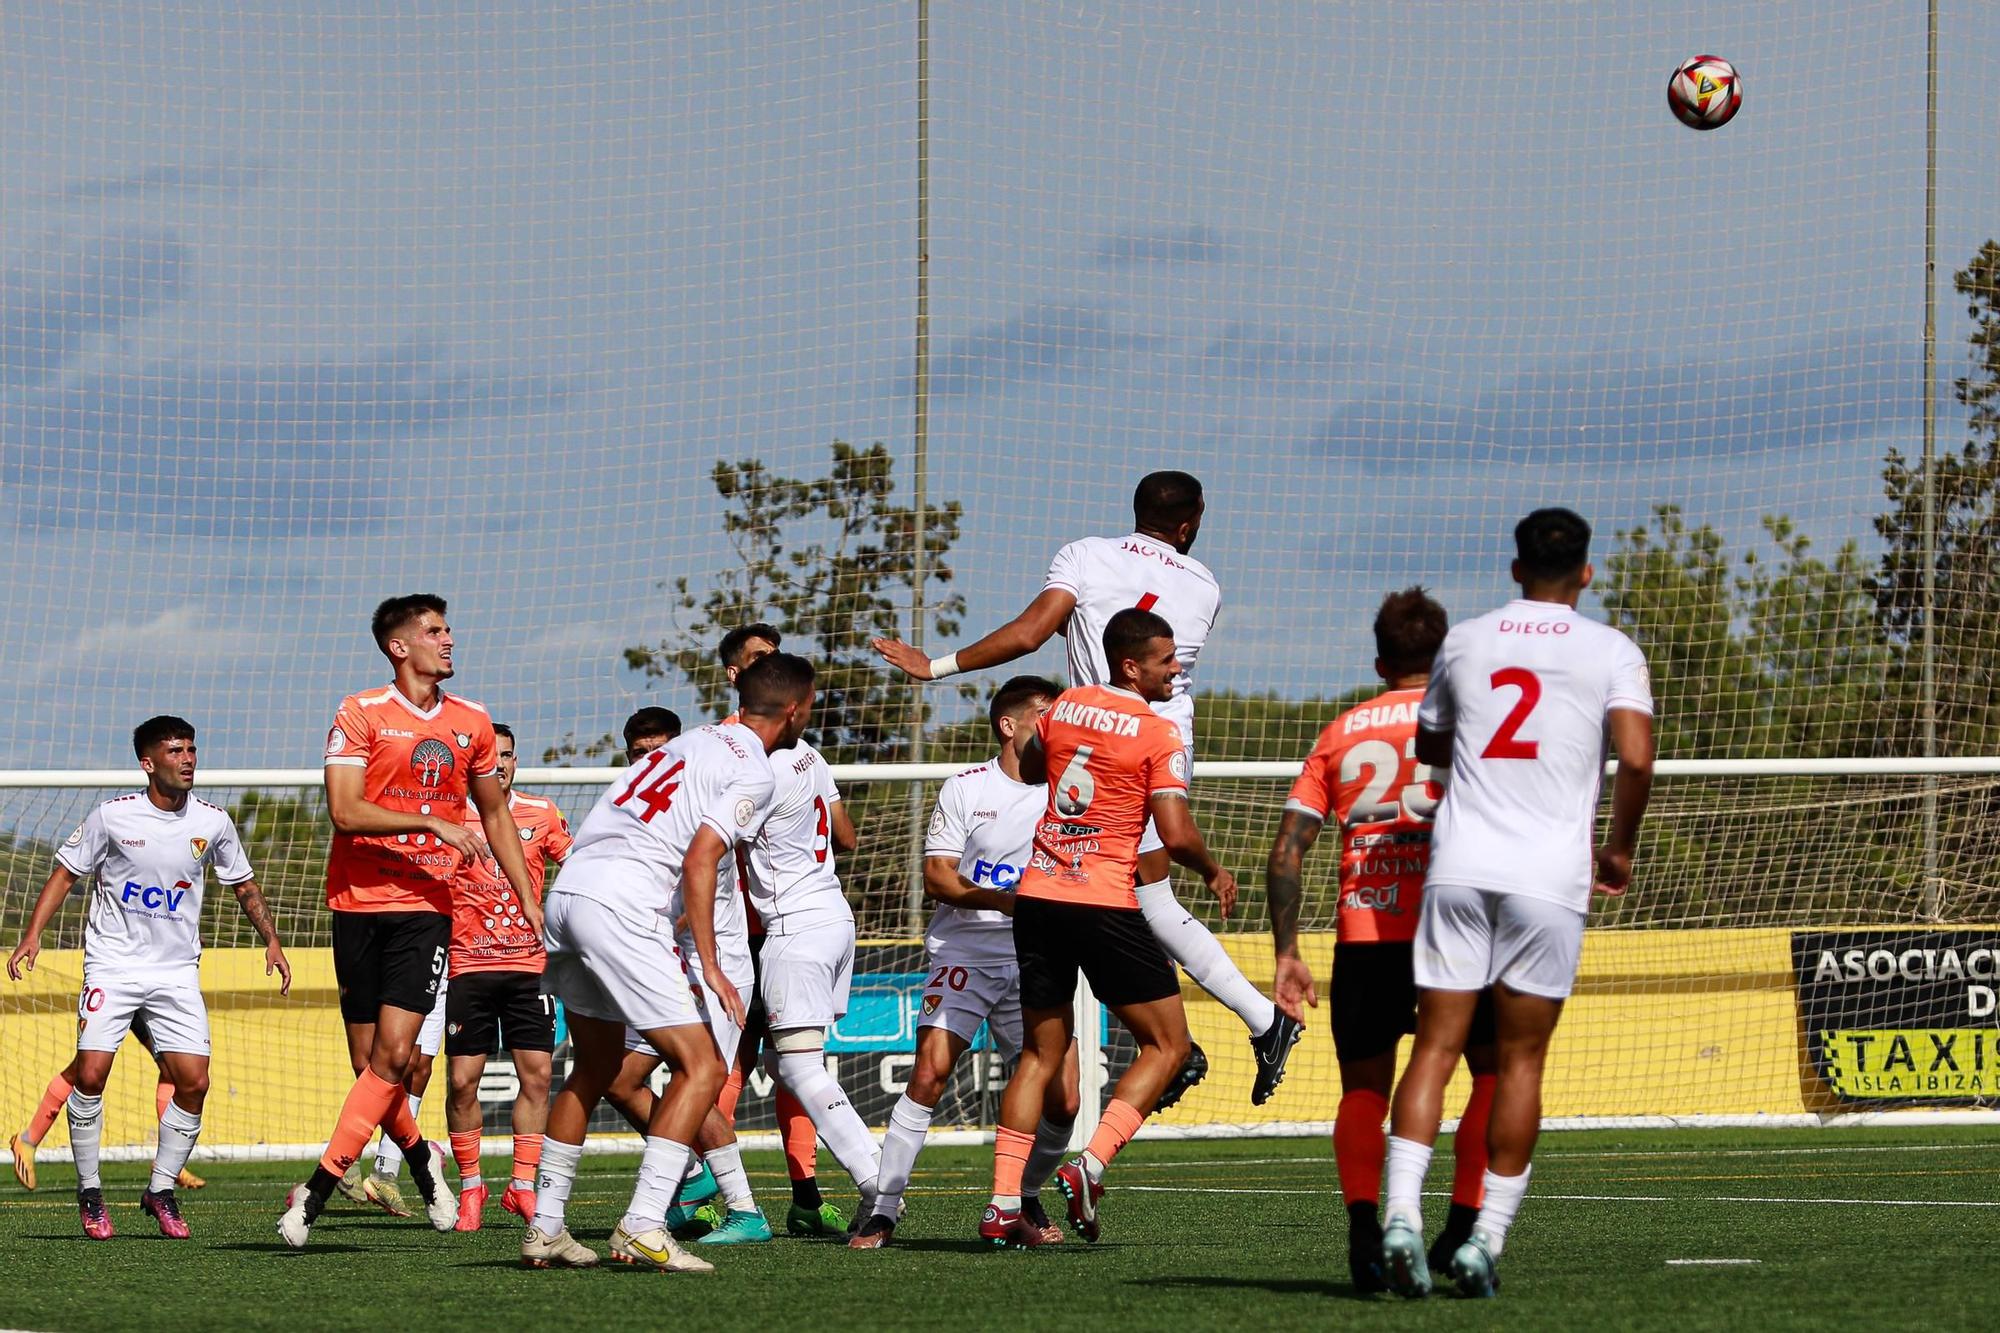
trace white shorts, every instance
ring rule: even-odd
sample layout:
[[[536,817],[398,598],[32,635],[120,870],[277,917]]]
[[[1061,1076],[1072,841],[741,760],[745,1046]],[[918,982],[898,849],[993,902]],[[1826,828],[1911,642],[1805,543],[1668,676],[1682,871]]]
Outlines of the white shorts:
[[[845,921],[794,935],[767,935],[760,957],[760,986],[769,1028],[772,1032],[802,1028],[829,1028],[847,1012],[854,957],[855,937],[853,924]]]
[[[424,1020],[416,1044],[418,1051],[434,1059],[442,1048],[446,1022],[446,1003],[449,981],[448,977],[439,977],[436,1001]]]
[[[78,1001],[79,1032],[76,1048],[81,1051],[117,1052],[136,1019],[144,1017],[154,1054],[181,1053],[208,1056],[212,1047],[206,1005],[198,984],[184,980],[134,978],[98,983],[87,976]]]
[[[1005,1060],[1018,1056],[1023,1044],[1019,970],[1016,964],[932,964],[925,984],[918,1022],[918,1028],[942,1028],[970,1044],[983,1023],[989,1024],[993,1043]]]
[[[702,1023],[703,1018],[693,998],[685,967],[667,922],[656,914],[627,913],[582,895],[557,892],[550,895],[544,907],[549,962],[542,979],[542,993],[555,995],[572,1014],[627,1024],[642,1031]]]
[[[1521,993],[1549,999],[1566,999],[1571,992],[1580,960],[1585,914],[1538,898],[1453,885],[1426,885],[1413,952],[1414,979],[1419,988],[1474,992],[1499,982]]]

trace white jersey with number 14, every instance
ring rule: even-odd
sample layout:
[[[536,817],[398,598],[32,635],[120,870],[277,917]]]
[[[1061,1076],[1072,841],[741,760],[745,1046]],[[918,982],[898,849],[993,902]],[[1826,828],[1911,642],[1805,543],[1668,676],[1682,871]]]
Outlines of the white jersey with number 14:
[[[1560,604],[1517,599],[1496,611],[1451,628],[1441,648],[1417,719],[1422,729],[1453,732],[1453,759],[1445,794],[1436,814],[1427,882],[1524,895],[1587,912],[1594,878],[1593,834],[1604,759],[1606,715],[1614,709],[1653,713],[1648,669],[1640,648],[1622,633]]]

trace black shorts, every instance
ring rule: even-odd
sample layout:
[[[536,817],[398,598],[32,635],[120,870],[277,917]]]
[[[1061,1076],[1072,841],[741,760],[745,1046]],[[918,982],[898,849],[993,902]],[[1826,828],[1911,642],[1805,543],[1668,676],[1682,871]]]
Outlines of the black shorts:
[[[445,969],[452,919],[446,914],[423,912],[364,913],[332,911],[332,948],[342,1016],[347,1023],[374,1023],[385,1006],[427,1015],[433,1007]]]
[[[1336,943],[1331,988],[1331,1015],[1337,1060],[1358,1061],[1394,1052],[1401,1037],[1415,1031],[1417,992],[1413,971],[1413,946],[1412,942]],[[1496,1040],[1491,990],[1480,993],[1467,1041],[1468,1047],[1492,1044]]]
[[[1087,978],[1098,1001],[1111,1006],[1146,1003],[1179,994],[1179,976],[1140,911],[1101,908],[1037,898],[1019,898],[1012,919],[1021,983],[1021,1002],[1024,1008],[1055,1009],[1072,1004],[1079,970]]]
[[[452,976],[446,998],[445,1052],[448,1056],[493,1054],[501,1050],[552,1052],[554,1047],[554,997],[541,994],[541,974],[516,971],[476,971]]]

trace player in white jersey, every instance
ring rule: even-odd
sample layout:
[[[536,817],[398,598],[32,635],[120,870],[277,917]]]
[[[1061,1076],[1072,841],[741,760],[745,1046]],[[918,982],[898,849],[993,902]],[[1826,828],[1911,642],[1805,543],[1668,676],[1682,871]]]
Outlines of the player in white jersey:
[[[100,1164],[103,1094],[116,1052],[136,1020],[147,1024],[163,1069],[176,1087],[163,1111],[151,1180],[139,1203],[169,1239],[189,1236],[173,1188],[197,1141],[209,1079],[210,1031],[200,987],[200,914],[207,871],[230,888],[266,946],[266,974],[279,973],[281,993],[288,993],[292,973],[233,820],[224,810],[191,796],[196,770],[195,728],[180,717],[158,716],[141,724],[133,734],[133,747],[147,779],[146,791],[113,799],[97,807],[61,846],[7,970],[14,981],[34,967],[44,931],[80,878],[95,875],[84,933],[84,979],[78,1007],[78,1074],[66,1109],[83,1227],[92,1239],[109,1239],[115,1232],[101,1193]]]
[[[1650,681],[1641,650],[1621,632],[1577,614],[1576,603],[1591,579],[1588,523],[1567,509],[1542,509],[1528,515],[1515,529],[1518,599],[1447,633],[1418,713],[1417,758],[1451,773],[1436,818],[1414,953],[1419,1012],[1414,1046],[1393,1102],[1382,1262],[1392,1289],[1411,1297],[1429,1291],[1430,1275],[1422,1240],[1420,1196],[1440,1120],[1443,1088],[1460,1058],[1481,992],[1491,986],[1500,1065],[1488,1127],[1489,1160],[1479,1215],[1447,1268],[1461,1294],[1490,1297],[1497,1288],[1496,1262],[1527,1187],[1540,1116],[1542,1073],[1549,1043],[1576,974],[1592,889],[1620,895],[1629,883],[1636,838],[1650,792],[1654,751]],[[1607,736],[1618,761],[1608,841],[1592,850]]]
[[[1012,935],[1013,887],[1027,862],[1037,825],[1047,806],[1047,785],[1023,781],[1020,758],[1035,735],[1035,723],[1063,691],[1053,682],[1029,675],[1009,679],[991,699],[987,718],[1001,749],[995,757],[948,780],[942,786],[924,845],[924,886],[936,906],[926,936],[926,972],[915,1059],[908,1085],[892,1112],[882,1146],[879,1186],[873,1215],[863,1221],[849,1245],[857,1249],[881,1248],[891,1242],[906,1188],[938,1103],[958,1062],[984,1024],[1005,1061],[1019,1057],[1023,1039],[1019,972]],[[1023,1184],[1023,1215],[1043,1232],[1045,1242],[1062,1238],[1039,1204],[1039,1188],[1060,1164],[1079,1105],[1074,1046],[1063,1079],[1052,1082]]]
[[[908,644],[878,638],[873,645],[883,658],[917,680],[931,680],[1006,663],[1038,649],[1058,632],[1066,636],[1071,686],[1111,684],[1101,643],[1105,627],[1116,612],[1133,607],[1162,615],[1174,628],[1176,657],[1183,670],[1173,679],[1171,696],[1153,708],[1177,726],[1191,765],[1196,731],[1192,672],[1219,615],[1220,591],[1215,576],[1189,553],[1198,535],[1205,506],[1200,481],[1184,472],[1162,471],[1143,477],[1134,493],[1135,531],[1125,537],[1088,537],[1064,546],[1053,559],[1043,591],[1012,621],[959,651],[932,660]],[[1249,1031],[1255,1056],[1252,1104],[1264,1103],[1275,1089],[1304,1026],[1252,985],[1209,930],[1181,907],[1172,890],[1169,857],[1150,823],[1139,848],[1137,897],[1149,927],[1166,951],[1199,985],[1237,1014]],[[1205,1074],[1207,1060],[1196,1046],[1175,1085],[1183,1090]],[[1225,917],[1233,908],[1233,894],[1220,902]]]
[[[741,674],[741,721],[696,728],[654,751],[611,784],[576,831],[573,848],[544,905],[548,962],[543,985],[565,1005],[575,1057],[563,1086],[552,1101],[538,1180],[536,1214],[523,1242],[523,1261],[531,1267],[590,1266],[598,1256],[569,1236],[564,1217],[591,1114],[621,1069],[626,1025],[642,1032],[667,1063],[672,1079],[654,1104],[633,1199],[609,1243],[613,1259],[675,1272],[712,1271],[712,1265],[681,1250],[666,1229],[666,1217],[691,1163],[698,1132],[714,1106],[725,1069],[706,1011],[716,1005],[740,1028],[745,1005],[719,959],[715,906],[718,873],[736,845],[756,835],[770,811],[773,782],[769,753],[795,742],[811,721],[814,670],[804,659],[776,653]],[[690,985],[689,938],[702,972],[699,992]],[[677,923],[685,916],[687,935],[677,937]]]
[[[803,1105],[821,1139],[854,1182],[861,1197],[856,1222],[870,1212],[876,1192],[879,1152],[873,1136],[826,1065],[824,1046],[829,1029],[847,1012],[855,949],[855,922],[837,873],[837,855],[856,846],[856,832],[826,763],[816,748],[801,739],[770,756],[776,786],[769,817],[748,848],[747,881],[751,905],[764,927],[757,985],[768,1034],[763,1057],[765,1071]]]

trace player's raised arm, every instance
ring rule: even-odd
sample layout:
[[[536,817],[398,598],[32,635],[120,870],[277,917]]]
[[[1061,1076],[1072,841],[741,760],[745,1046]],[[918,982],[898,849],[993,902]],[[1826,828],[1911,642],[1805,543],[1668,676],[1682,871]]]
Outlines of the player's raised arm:
[[[28,972],[32,972],[41,948],[41,936],[78,880],[79,875],[59,863],[51,872],[40,891],[21,941],[12,952],[8,962],[8,975],[17,982]]]
[[[1060,630],[1076,607],[1076,595],[1065,588],[1047,587],[1015,618],[963,649],[933,659],[905,642],[880,638],[872,640],[873,649],[885,660],[915,680],[928,681],[1010,662],[1037,650]]]
[[[1629,884],[1638,830],[1650,798],[1654,770],[1655,746],[1651,714],[1630,709],[1614,708],[1607,713],[1607,731],[1618,763],[1614,779],[1611,825],[1607,841],[1597,851],[1597,891],[1613,896],[1622,895]]]
[[[742,999],[720,965],[717,949],[715,919],[716,876],[727,848],[722,838],[711,825],[704,823],[691,840],[683,862],[682,900],[703,970],[703,984],[722,1004],[734,1023],[740,1026],[745,1022],[746,1013]]]

